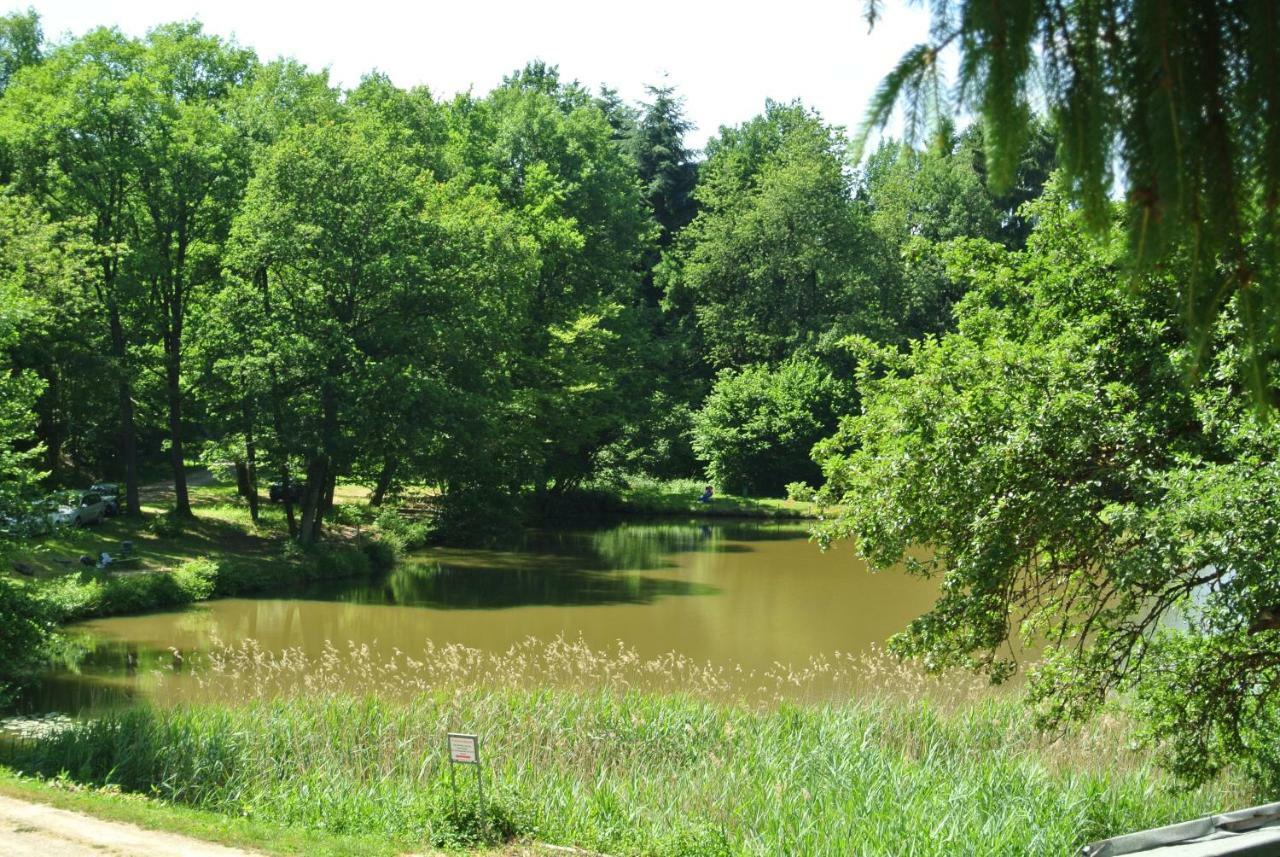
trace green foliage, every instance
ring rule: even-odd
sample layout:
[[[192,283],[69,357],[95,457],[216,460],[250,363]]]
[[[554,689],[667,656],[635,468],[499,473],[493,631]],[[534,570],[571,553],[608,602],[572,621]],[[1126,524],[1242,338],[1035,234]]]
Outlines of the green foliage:
[[[23,68],[39,63],[42,57],[43,35],[37,13],[29,7],[26,12],[12,12],[0,18],[0,95],[4,92],[15,74]]]
[[[971,128],[957,138],[950,136],[923,150],[885,140],[865,162],[859,191],[869,206],[871,227],[878,241],[864,263],[882,285],[895,328],[894,337],[901,343],[954,328],[953,304],[963,295],[963,284],[948,276],[939,244],[958,238],[984,238],[1018,250],[1025,245],[1032,221],[1022,206],[1040,196],[1054,164],[1051,142],[1043,125],[1035,125],[1036,133],[1020,161],[1015,185],[1002,194],[994,194],[986,179],[986,163],[981,130]]]
[[[1024,0],[996,4],[967,0],[933,5],[929,43],[914,47],[885,79],[868,112],[862,137],[889,121],[898,102],[905,100],[909,132],[927,124],[936,137],[946,125],[949,109],[940,80],[940,53],[954,45],[959,53],[958,107],[980,117],[989,172],[997,191],[1012,185],[1029,129],[1032,101],[1046,103],[1058,133],[1058,151],[1070,196],[1081,203],[1088,223],[1098,232],[1109,231],[1115,168],[1126,184],[1125,206],[1130,258],[1143,272],[1180,258],[1183,275],[1165,284],[1181,307],[1194,342],[1203,349],[1214,336],[1214,319],[1231,305],[1240,326],[1238,338],[1250,346],[1246,380],[1260,401],[1273,401],[1268,374],[1280,321],[1280,282],[1275,267],[1280,238],[1277,220],[1280,192],[1280,25],[1269,3],[1226,0],[1171,4],[1123,0],[1077,0],[1048,4]],[[1210,359],[1202,351],[1195,362],[1202,366]]]
[[[796,357],[773,368],[759,364],[739,370],[723,370],[694,421],[694,449],[706,463],[708,476],[723,490],[746,495],[778,496],[796,476],[816,479],[821,473],[809,456],[813,445],[831,433],[850,398],[850,387],[836,379],[821,362],[811,357]]]
[[[47,608],[32,592],[30,587],[15,582],[5,577],[0,577],[0,663],[0,705],[7,703],[16,683],[27,677],[38,666],[51,631],[51,624]]]
[[[362,542],[358,548],[364,555],[375,572],[381,572],[389,570],[394,567],[401,550],[401,546],[385,539],[369,539]]]
[[[646,86],[646,93],[653,100],[644,105],[644,111],[628,141],[631,155],[635,162],[649,205],[662,229],[658,244],[665,248],[669,246],[675,235],[688,224],[695,214],[694,190],[697,179],[697,167],[691,151],[686,148],[683,137],[694,127],[683,115],[683,101],[671,86]]]
[[[877,334],[887,327],[879,291],[860,263],[870,251],[871,235],[864,209],[854,202],[844,167],[843,137],[799,104],[768,103],[765,114],[710,141],[696,194],[701,211],[680,236],[662,269],[668,312],[692,317],[696,323],[696,352],[720,369],[781,360],[835,326],[847,333]]]
[[[183,534],[186,524],[182,516],[173,509],[169,509],[153,517],[148,526],[149,531],[162,538],[176,538]]]
[[[797,481],[789,483],[785,486],[786,497],[793,501],[810,503],[815,502],[818,498],[817,490],[812,487],[809,483]]]
[[[26,201],[0,194],[0,247],[5,248],[0,258],[0,517],[22,520],[28,513],[27,503],[41,475],[37,470],[41,449],[31,443],[35,420],[33,414],[38,399],[46,383],[32,370],[15,365],[10,351],[21,343],[23,333],[40,315],[43,303],[31,293],[36,285],[63,276],[64,259],[55,244],[55,235]],[[5,539],[9,527],[0,530],[0,540]]]
[[[861,551],[877,569],[905,562],[912,572],[940,578],[940,596],[934,607],[894,640],[894,647],[934,668],[965,665],[1002,679],[1012,671],[1019,647],[1035,645],[1044,653],[1031,672],[1030,694],[1046,724],[1093,714],[1112,688],[1133,689],[1178,772],[1196,781],[1214,773],[1231,757],[1261,759],[1258,742],[1231,734],[1266,726],[1276,687],[1267,612],[1280,601],[1276,585],[1276,431],[1241,403],[1246,357],[1226,347],[1214,369],[1190,389],[1184,382],[1195,348],[1178,332],[1178,311],[1165,279],[1152,276],[1135,285],[1122,269],[1120,241],[1100,244],[1088,237],[1080,218],[1056,195],[1034,211],[1040,223],[1022,254],[974,240],[955,243],[946,254],[952,275],[969,279],[971,291],[958,306],[958,331],[865,364],[859,380],[864,410],[820,448],[828,498],[841,501],[846,512],[826,533],[855,535]],[[1172,622],[1189,628],[1182,636],[1152,633]],[[928,559],[907,551],[927,546]],[[1238,331],[1220,330],[1223,344]]]
[[[219,566],[217,562],[209,558],[203,558],[185,562],[172,572],[175,585],[194,602],[212,598],[217,588]]]
[[[399,554],[418,549],[427,545],[431,541],[433,529],[431,521],[406,517],[393,508],[388,507],[380,511],[376,519],[376,525],[381,539],[392,545]]]

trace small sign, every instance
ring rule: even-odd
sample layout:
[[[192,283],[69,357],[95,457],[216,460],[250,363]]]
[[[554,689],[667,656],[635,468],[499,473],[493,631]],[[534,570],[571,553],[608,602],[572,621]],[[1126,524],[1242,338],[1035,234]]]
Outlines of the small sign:
[[[466,764],[479,764],[478,741],[478,736],[470,734],[447,733],[450,759],[453,763]]]

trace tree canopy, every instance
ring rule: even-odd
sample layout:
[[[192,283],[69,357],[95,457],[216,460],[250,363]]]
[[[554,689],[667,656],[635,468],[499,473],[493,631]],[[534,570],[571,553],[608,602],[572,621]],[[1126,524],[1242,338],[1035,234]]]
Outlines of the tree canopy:
[[[1239,395],[1247,382],[1246,357],[1233,343],[1240,330],[1239,301],[1226,306],[1216,325],[1214,365],[1193,387],[1184,382],[1197,348],[1179,323],[1180,307],[1169,282],[1178,274],[1147,275],[1135,286],[1124,266],[1123,240],[1117,228],[1108,242],[1096,242],[1057,192],[1034,208],[1038,226],[1021,252],[978,239],[956,241],[944,252],[951,276],[970,281],[954,332],[914,343],[908,353],[871,349],[859,380],[863,410],[820,447],[829,495],[847,510],[825,535],[851,534],[873,565],[883,569],[904,561],[911,572],[941,579],[938,603],[894,640],[895,648],[937,669],[965,665],[1004,680],[1031,650],[1031,691],[1046,725],[1095,713],[1112,689],[1137,689],[1155,734],[1180,771],[1193,779],[1211,775],[1235,754],[1260,763],[1270,751],[1266,730],[1280,686],[1274,674],[1276,521],[1276,430]],[[926,559],[908,551],[918,544],[930,548]]]

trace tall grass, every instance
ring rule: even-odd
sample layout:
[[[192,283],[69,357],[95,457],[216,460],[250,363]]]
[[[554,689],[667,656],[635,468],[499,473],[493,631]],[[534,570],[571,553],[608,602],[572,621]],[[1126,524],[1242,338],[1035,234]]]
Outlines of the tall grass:
[[[244,694],[237,702],[122,711],[8,747],[7,761],[21,770],[123,788],[234,815],[336,833],[382,835],[407,846],[462,844],[482,837],[466,770],[462,813],[453,811],[443,744],[447,730],[482,734],[492,830],[624,855],[1066,854],[1085,841],[1251,802],[1255,796],[1229,779],[1191,793],[1172,793],[1169,781],[1125,747],[1126,725],[1113,718],[1051,741],[1035,732],[1016,703],[998,699],[927,702],[880,694],[817,705],[769,704],[627,690],[618,656],[600,652],[588,670],[585,652],[563,643],[526,664],[532,673],[564,658],[563,674],[593,670],[602,680],[578,689],[530,686],[512,669],[504,675],[468,674],[479,665],[439,649],[442,665],[433,673],[424,662],[358,665],[360,648],[292,667],[242,646],[212,668],[232,672],[260,663],[258,676],[294,670],[313,676],[302,691],[271,698],[272,688]],[[404,699],[373,695],[403,673],[407,684],[423,671],[440,685]],[[365,669],[370,695],[350,694],[352,675],[333,672]]]

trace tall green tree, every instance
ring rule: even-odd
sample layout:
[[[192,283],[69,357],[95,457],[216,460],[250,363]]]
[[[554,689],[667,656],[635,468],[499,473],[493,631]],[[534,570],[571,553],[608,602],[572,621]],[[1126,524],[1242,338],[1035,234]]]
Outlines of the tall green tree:
[[[99,271],[93,282],[108,337],[111,370],[103,380],[115,388],[119,424],[118,455],[126,489],[125,512],[138,515],[138,463],[133,344],[138,338],[138,282],[126,270],[136,241],[138,172],[136,159],[141,146],[145,99],[135,81],[143,62],[144,46],[114,30],[99,29],[50,51],[44,62],[19,77],[0,100],[0,135],[14,160],[14,185],[33,196],[59,221],[83,220],[97,253]]]
[[[1025,245],[1033,222],[1023,207],[1042,193],[1054,166],[1052,139],[1045,124],[1038,121],[1017,168],[1014,183],[1003,193],[993,191],[988,178],[981,126],[972,126],[959,135],[947,134],[921,150],[896,141],[884,141],[867,160],[861,172],[858,192],[870,207],[872,228],[879,242],[865,258],[864,267],[885,286],[887,311],[893,317],[896,337],[902,342],[953,328],[952,305],[962,296],[961,284],[947,276],[939,243],[962,237],[988,239],[1018,250]]]
[[[439,182],[419,165],[424,161],[409,130],[385,121],[381,110],[351,106],[335,121],[301,126],[285,133],[261,159],[234,229],[233,267],[250,275],[219,297],[233,323],[220,350],[221,371],[249,374],[261,396],[284,397],[259,409],[281,415],[273,442],[285,457],[302,461],[306,477],[297,537],[306,544],[318,539],[337,476],[365,464],[404,466],[412,477],[442,480],[440,463],[448,458],[444,436],[463,437],[450,416],[453,405],[468,411],[461,389],[481,391],[493,366],[504,365],[502,331],[517,327],[534,271],[529,244],[490,194]],[[236,339],[247,334],[261,351],[242,359],[234,358]]]
[[[46,385],[34,370],[14,363],[13,352],[38,326],[50,290],[56,289],[68,275],[67,257],[58,246],[55,233],[31,202],[0,193],[0,517],[23,519],[38,483],[41,448],[37,442],[35,419],[36,405]]]
[[[13,12],[0,18],[0,96],[5,91],[14,75],[24,67],[37,64],[42,58],[44,40],[38,14],[30,8],[25,12]]]
[[[599,451],[621,436],[642,401],[645,379],[627,371],[644,345],[645,328],[638,323],[640,263],[656,232],[634,168],[616,140],[613,128],[596,100],[576,84],[560,82],[557,69],[535,62],[513,75],[481,102],[461,101],[454,106],[454,122],[463,126],[459,173],[474,182],[495,185],[501,203],[520,213],[521,222],[538,246],[539,272],[528,301],[526,323],[510,333],[518,340],[519,364],[513,368],[511,406],[501,412],[509,449],[503,467],[506,485],[560,493],[591,475]],[[610,411],[591,404],[598,395],[618,406]]]
[[[693,151],[686,146],[685,138],[693,126],[683,113],[683,98],[677,96],[674,86],[650,86],[644,89],[651,100],[644,103],[643,111],[629,140],[629,148],[644,186],[645,196],[661,229],[658,240],[660,250],[670,246],[676,234],[691,221],[696,211],[696,204],[693,193],[697,178],[697,167]]]
[[[158,27],[147,36],[143,65],[133,85],[144,92],[144,113],[135,157],[138,204],[142,211],[138,227],[138,269],[147,287],[152,320],[162,344],[170,458],[178,514],[191,515],[185,470],[184,429],[182,416],[184,333],[191,306],[199,301],[199,290],[217,282],[221,270],[220,251],[248,174],[248,148],[244,137],[230,120],[233,91],[254,68],[254,54],[203,33],[198,23]]]
[[[701,211],[680,235],[662,267],[667,310],[695,322],[698,351],[710,365],[719,368],[782,360],[802,345],[839,326],[848,332],[869,333],[885,325],[879,289],[861,265],[873,241],[864,207],[854,200],[844,166],[844,138],[802,105],[769,102],[763,115],[737,128],[727,128],[709,143],[696,194]]]
[[[0,245],[7,277],[23,307],[17,334],[8,351],[12,370],[33,373],[40,381],[41,393],[34,406],[35,423],[34,438],[43,450],[41,470],[54,475],[67,471],[67,465],[92,467],[100,473],[116,452],[111,390],[100,383],[111,371],[106,328],[95,296],[96,253],[83,234],[81,222],[55,223],[31,199],[4,192],[0,197]]]
[[[1044,653],[1030,669],[1031,695],[1047,725],[1090,715],[1115,688],[1135,690],[1156,737],[1179,772],[1196,780],[1210,775],[1234,756],[1266,768],[1272,756],[1266,732],[1276,716],[1276,556],[1277,433],[1240,395],[1247,385],[1247,356],[1236,348],[1221,348],[1213,370],[1191,387],[1184,382],[1197,350],[1180,327],[1173,270],[1135,282],[1125,269],[1122,237],[1100,244],[1084,229],[1083,216],[1056,193],[1035,207],[1038,225],[1022,253],[977,240],[956,241],[946,253],[953,274],[971,281],[957,309],[957,332],[916,343],[907,355],[885,349],[860,375],[862,407],[820,451],[830,498],[848,505],[827,535],[853,534],[861,551],[877,569],[905,562],[909,571],[941,580],[936,605],[893,641],[898,652],[921,657],[930,669],[969,665],[1001,680],[1013,672],[1020,647],[1037,645]],[[1220,318],[1219,343],[1230,343],[1241,325],[1237,301]],[[1189,630],[1167,633],[1174,621]],[[927,560],[909,550],[926,546]]]

